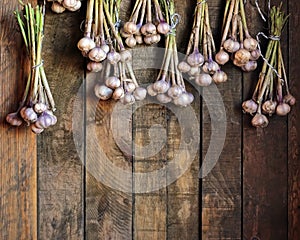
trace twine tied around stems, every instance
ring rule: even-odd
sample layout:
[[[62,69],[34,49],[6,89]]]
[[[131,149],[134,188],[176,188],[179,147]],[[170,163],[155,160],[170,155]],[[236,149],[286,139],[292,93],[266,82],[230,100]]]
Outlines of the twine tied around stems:
[[[280,36],[273,36],[275,35],[266,36],[263,32],[259,32],[256,36],[256,37],[258,44],[258,48],[260,55],[262,58],[265,63],[266,61],[266,63],[276,75],[280,80],[281,78],[281,81],[284,81],[284,79],[280,76],[278,72],[268,61],[263,55],[261,51],[261,48],[259,43],[260,41],[259,37],[262,36],[267,39],[269,39],[275,41],[280,41]]]
[[[175,13],[171,15],[171,20],[170,31],[165,35],[171,35],[176,36],[176,34],[174,30],[173,32],[174,28],[175,30],[176,28],[179,23],[181,19],[181,16],[177,13]]]
[[[32,66],[32,69],[36,69],[42,66],[43,66],[44,61],[42,60],[39,64]]]

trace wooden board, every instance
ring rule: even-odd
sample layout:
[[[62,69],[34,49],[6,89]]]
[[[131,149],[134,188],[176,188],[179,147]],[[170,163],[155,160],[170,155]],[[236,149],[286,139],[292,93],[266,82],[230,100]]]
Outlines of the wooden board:
[[[288,54],[289,72],[290,90],[293,95],[297,99],[297,103],[292,110],[289,116],[288,127],[288,200],[288,239],[300,239],[300,168],[299,157],[300,145],[299,147],[300,139],[299,114],[299,102],[300,98],[299,91],[300,87],[298,70],[299,56],[300,49],[298,44],[294,44],[299,41],[300,36],[299,27],[299,21],[300,1],[289,1],[288,9],[289,9],[291,15],[289,19],[288,32],[289,30],[289,50]]]
[[[241,149],[242,145],[241,138],[242,123],[240,105],[241,101],[242,79],[241,72],[230,63],[228,63],[222,69],[228,76],[228,81],[217,86],[217,90],[212,90],[206,94],[207,102],[203,101],[202,120],[202,162],[204,160],[211,144],[215,144],[214,141],[220,141],[222,130],[226,132],[225,142],[220,156],[217,160],[216,164],[209,174],[202,180],[202,239],[241,239],[241,177]],[[220,1],[209,2],[209,6],[212,23],[213,31],[216,37],[221,30],[222,14],[224,10],[224,4]],[[212,118],[219,125],[226,119],[225,130],[222,126],[220,133],[216,133],[217,129],[212,126]],[[210,142],[213,132],[217,134],[217,138]],[[219,110],[223,104],[225,108],[225,113]],[[218,92],[221,94],[221,98],[216,98]],[[221,42],[217,37],[216,42]],[[215,159],[209,159],[211,162]]]
[[[243,142],[243,237],[246,239],[286,239],[287,233],[287,226],[286,222],[287,216],[287,184],[286,186],[287,174],[287,117],[272,116],[268,127],[264,129],[256,129],[251,126],[251,117],[248,115],[244,115]],[[250,98],[258,78],[259,70],[249,74],[244,74],[244,99]],[[264,30],[264,25],[257,11],[252,11],[256,7],[249,5],[248,17],[253,20],[249,23],[250,31],[257,31]],[[286,53],[286,40],[283,35],[282,40],[284,53]],[[266,10],[267,1],[260,3],[261,7]],[[278,1],[272,1],[272,4],[278,4]],[[257,26],[262,26],[259,30]]]
[[[6,115],[11,112],[16,111],[24,90],[26,78],[22,70],[27,68],[23,65],[24,55],[25,51],[22,51],[22,39],[13,13],[18,5],[18,1],[11,1],[6,0],[1,1],[0,22],[0,104],[1,108],[0,113],[0,137],[1,135],[0,147],[0,239],[19,239],[24,240],[37,238],[37,166],[36,143],[36,138],[29,128],[23,126],[19,128],[10,127],[5,121]],[[29,1],[34,4],[37,1]]]
[[[79,50],[77,50],[76,45],[82,34],[79,28],[83,12],[66,12],[60,16],[50,11],[49,3],[46,12],[45,26],[44,51],[43,55],[46,74],[57,105],[56,114],[58,118],[58,123],[38,137],[39,181],[39,219],[38,226],[40,239],[82,239],[84,234],[84,172],[84,168],[74,145],[72,124],[73,118],[73,107],[75,98],[83,81],[84,76],[83,65],[84,61]]]

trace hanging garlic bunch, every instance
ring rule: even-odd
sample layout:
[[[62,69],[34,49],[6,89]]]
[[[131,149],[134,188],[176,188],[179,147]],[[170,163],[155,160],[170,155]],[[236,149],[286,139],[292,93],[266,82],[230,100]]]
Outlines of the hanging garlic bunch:
[[[6,116],[6,121],[13,126],[20,126],[24,121],[29,126],[33,132],[38,134],[42,132],[47,128],[57,123],[57,119],[53,112],[55,109],[55,104],[49,87],[44,69],[42,57],[42,46],[44,22],[44,7],[37,6],[33,8],[30,3],[25,4],[21,4],[24,6],[24,13],[16,11],[15,13],[22,35],[26,48],[28,54],[30,70],[28,72],[28,77],[24,93],[20,105],[16,112],[11,113]],[[28,65],[26,62],[25,69]]]
[[[190,93],[186,91],[185,85],[182,74],[177,67],[179,62],[178,57],[176,41],[176,32],[175,27],[171,29],[171,33],[167,35],[166,40],[165,52],[163,61],[161,69],[159,73],[156,81],[147,87],[147,91],[150,96],[156,97],[159,102],[163,103],[167,103],[172,102],[176,105],[181,106],[187,106],[194,100],[194,96]],[[169,1],[169,5],[165,1],[165,10],[166,18],[168,23],[172,22],[177,15],[175,14],[174,3],[173,1]]]
[[[149,45],[157,43],[161,40],[161,35],[167,34],[170,30],[170,25],[165,21],[160,4],[159,4],[158,0],[136,0],[136,2],[130,17],[128,21],[124,23],[124,25],[121,31],[121,35],[125,38],[125,42],[128,47],[133,47],[137,44],[141,44],[144,43]]]
[[[214,59],[215,51],[216,53],[215,45],[210,25],[209,16],[208,5],[206,0],[198,0],[195,11],[193,28],[190,37],[189,43],[187,49],[186,56],[183,61],[179,63],[178,68],[182,73],[188,73],[191,77],[191,79],[195,79],[196,83],[201,86],[206,86],[210,85],[213,81],[216,83],[221,83],[227,81],[227,77],[226,73],[221,70],[219,65]]]
[[[131,52],[125,48],[118,29],[118,15],[120,8],[120,1],[106,0],[90,0],[88,3],[87,19],[85,35],[78,43],[78,47],[90,60],[87,66],[87,70],[94,72],[100,72],[100,78],[94,89],[95,95],[102,100],[107,100],[112,98],[116,100],[120,100],[125,104],[132,104],[137,100],[143,100],[146,96],[146,89],[140,87],[137,81],[131,64],[132,60]],[[94,24],[91,17],[94,10]],[[90,48],[89,43],[94,47]]]
[[[48,2],[52,2],[51,9],[53,12],[58,13],[63,13],[66,9],[70,11],[76,11],[80,9],[81,7],[81,0],[47,0]]]
[[[260,56],[257,40],[252,37],[251,36],[248,29],[246,19],[243,0],[227,0],[224,14],[223,27],[223,31],[220,50],[216,55],[216,61],[221,65],[223,65],[229,61],[230,57],[229,55],[232,55],[233,63],[244,71],[247,72],[255,70],[257,67],[257,60]]]
[[[281,116],[287,115],[291,111],[291,106],[295,104],[296,100],[290,93],[282,53],[281,47],[279,39],[283,28],[288,18],[281,10],[282,4],[280,4],[279,7],[273,6],[270,12],[270,19],[271,23],[270,36],[266,53],[265,52],[264,62],[259,77],[255,90],[251,99],[243,102],[242,106],[244,111],[252,115],[255,114],[251,122],[254,127],[266,127],[269,122],[267,115],[271,116],[274,114]]]

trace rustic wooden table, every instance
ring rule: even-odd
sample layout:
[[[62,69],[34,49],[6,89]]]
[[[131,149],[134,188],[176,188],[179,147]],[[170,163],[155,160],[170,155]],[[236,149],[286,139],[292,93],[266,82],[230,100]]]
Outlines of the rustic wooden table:
[[[84,72],[84,60],[75,46],[82,35],[79,27],[85,16],[84,8],[74,13],[67,12],[60,15],[53,14],[47,6],[43,57],[47,74],[57,105],[58,124],[37,137],[26,127],[12,128],[5,123],[5,115],[14,110],[23,90],[21,39],[13,12],[18,4],[18,0],[1,0],[0,5],[0,99],[0,239],[73,239],[232,239],[293,240],[300,239],[300,185],[299,160],[300,126],[299,103],[292,110],[288,117],[273,117],[268,128],[262,130],[250,127],[250,117],[241,112],[241,102],[249,97],[256,81],[259,71],[244,74],[231,64],[227,64],[224,68],[230,78],[227,83],[218,85],[225,106],[227,131],[224,148],[217,164],[205,178],[199,179],[199,170],[209,145],[211,130],[210,116],[205,103],[197,96],[192,106],[197,115],[200,131],[199,149],[193,162],[186,172],[173,183],[153,192],[145,193],[125,193],[107,186],[91,173],[92,163],[89,158],[84,158],[86,169],[80,158],[74,142],[73,125],[74,102],[82,83],[92,81],[94,77]],[[133,143],[131,151],[137,151],[137,145],[147,146],[150,142],[149,128],[158,123],[166,129],[167,136],[161,151],[146,158],[126,154],[116,145],[111,126],[111,116],[115,103],[108,101],[97,104],[95,130],[99,141],[99,145],[111,161],[119,167],[132,173],[152,171],[164,167],[180,149],[181,128],[174,113],[163,106],[152,104],[135,109],[130,124],[129,138]],[[299,102],[300,84],[298,70],[300,48],[298,42],[300,38],[299,23],[300,1],[286,0],[283,6],[291,15],[282,39],[284,55],[286,60],[291,91]],[[184,53],[189,35],[195,1],[185,0],[176,0],[177,11],[182,17],[177,31],[179,51]],[[223,9],[226,1],[218,0],[209,0],[212,25],[215,36],[219,36]],[[250,31],[254,34],[264,29],[262,20],[253,4],[247,4],[246,8]],[[154,70],[138,71],[140,82],[147,82],[156,74]],[[129,0],[124,1],[125,15],[130,13]],[[259,4],[266,10],[266,0],[260,0]],[[166,180],[174,173],[165,171]],[[184,162],[189,152],[181,157]],[[95,120],[87,118],[86,122]],[[132,179],[132,184],[138,179]]]

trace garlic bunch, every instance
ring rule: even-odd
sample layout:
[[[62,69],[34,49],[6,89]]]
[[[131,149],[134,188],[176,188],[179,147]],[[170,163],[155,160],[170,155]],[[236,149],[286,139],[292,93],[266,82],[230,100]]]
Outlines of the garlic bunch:
[[[247,72],[255,70],[257,67],[257,60],[260,56],[260,52],[258,48],[258,41],[251,36],[248,29],[246,19],[243,0],[227,0],[224,14],[223,29],[220,51],[216,55],[216,60],[220,65],[224,65],[226,63],[230,60],[230,55],[233,60],[233,64],[239,67],[244,71]]]
[[[226,73],[221,70],[219,65],[214,59],[215,52],[216,52],[214,40],[210,26],[208,6],[206,0],[198,0],[195,11],[193,28],[190,37],[189,43],[187,49],[186,56],[177,66],[180,72],[189,74],[191,78],[195,80],[196,84],[200,86],[209,86],[213,81],[216,83],[221,83],[227,81],[227,77]]]
[[[296,102],[295,98],[290,94],[283,58],[281,48],[280,41],[276,39],[269,39],[267,50],[265,56],[265,60],[263,64],[257,85],[253,94],[252,99],[243,102],[242,107],[245,113],[255,114],[251,122],[254,127],[266,127],[268,124],[268,120],[266,115],[270,116],[274,114],[281,116],[285,116],[290,112],[291,108]],[[271,27],[271,34],[280,37],[282,29],[288,19],[281,10],[282,4],[278,7],[273,6],[270,13]]]
[[[100,81],[95,85],[94,90],[96,96],[101,100],[106,100],[110,99],[119,100],[125,104],[132,104],[136,101],[145,100],[147,92],[144,88],[140,87],[131,68],[130,62],[122,61],[117,64],[112,64],[108,61],[105,61],[104,65],[105,65],[104,69],[101,73]],[[130,75],[128,77],[127,71]]]
[[[149,45],[157,43],[161,40],[161,35],[165,35],[169,33],[171,27],[165,20],[163,15],[161,6],[157,0],[137,0],[136,2],[129,20],[124,24],[121,30],[121,35],[125,38],[125,42],[128,47],[133,47],[137,45],[135,44],[140,44],[144,43]],[[152,17],[155,16],[155,19]]]
[[[30,72],[24,72],[28,74],[28,78],[24,93],[21,102],[17,111],[9,114],[6,117],[6,121],[13,126],[21,126],[25,121],[34,133],[38,134],[44,131],[45,129],[57,123],[57,119],[53,112],[55,109],[55,104],[49,87],[44,69],[42,58],[42,47],[44,20],[44,7],[36,6],[34,9],[29,3],[24,6],[24,15],[20,12],[16,12],[17,21],[21,30],[24,34],[22,35],[26,46],[29,60]],[[24,69],[27,69],[28,66],[26,62]]]
[[[56,13],[63,13],[66,9],[70,11],[76,11],[80,9],[81,7],[81,1],[79,0],[47,0],[51,2],[52,2],[51,10]]]
[[[176,105],[185,107],[193,102],[194,96],[190,93],[186,91],[185,85],[182,74],[177,67],[179,62],[176,41],[176,30],[177,29],[173,28],[171,34],[166,36],[166,47],[162,65],[161,69],[155,82],[147,86],[147,91],[150,96],[155,97],[159,102],[163,103],[167,103],[171,102]],[[175,12],[174,5],[173,1],[170,0],[168,12],[164,15],[169,16],[173,16]],[[172,19],[168,17],[166,22],[170,23]]]

